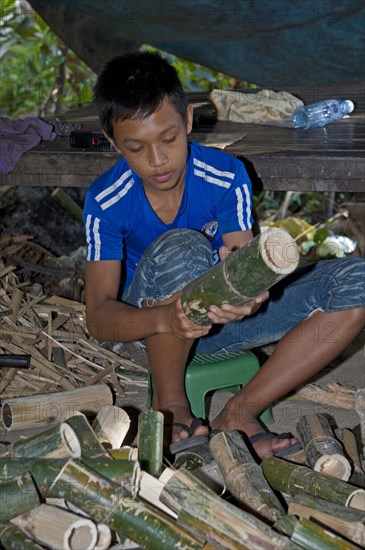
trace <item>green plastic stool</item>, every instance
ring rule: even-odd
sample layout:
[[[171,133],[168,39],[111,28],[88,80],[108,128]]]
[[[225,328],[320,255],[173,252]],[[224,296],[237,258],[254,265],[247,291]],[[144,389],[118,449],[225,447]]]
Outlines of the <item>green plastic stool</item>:
[[[239,352],[222,353],[211,355],[196,354],[187,366],[185,377],[185,386],[186,392],[191,408],[193,415],[200,418],[206,418],[205,398],[209,391],[225,391],[235,393],[239,392],[242,386],[248,383],[258,371],[260,367],[257,357],[251,351],[241,351]],[[266,409],[260,416],[260,420],[266,425],[272,422],[271,409]],[[148,405],[150,408],[152,401],[152,380],[149,372],[148,379]]]

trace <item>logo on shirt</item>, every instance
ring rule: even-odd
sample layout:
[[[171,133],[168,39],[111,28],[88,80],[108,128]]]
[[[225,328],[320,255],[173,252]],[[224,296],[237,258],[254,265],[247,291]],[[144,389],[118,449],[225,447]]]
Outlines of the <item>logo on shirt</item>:
[[[202,226],[201,231],[205,236],[211,239],[214,237],[218,230],[218,222],[216,221],[211,221],[207,222]]]

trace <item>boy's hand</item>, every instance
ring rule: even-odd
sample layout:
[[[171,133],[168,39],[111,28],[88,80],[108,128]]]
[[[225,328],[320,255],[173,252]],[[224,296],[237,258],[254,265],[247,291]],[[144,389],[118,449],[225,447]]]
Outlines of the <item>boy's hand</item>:
[[[159,303],[159,306],[163,306],[166,320],[164,332],[171,333],[180,338],[193,339],[199,338],[207,334],[211,328],[211,324],[207,326],[202,326],[195,323],[186,316],[181,304],[181,292],[178,293],[167,299]]]
[[[260,307],[263,302],[267,300],[269,296],[269,292],[267,290],[266,292],[247,303],[241,306],[235,306],[227,304],[224,304],[220,307],[214,305],[210,306],[208,313],[208,317],[211,319],[212,323],[225,324],[230,322],[242,320],[243,318],[251,315],[255,313]]]

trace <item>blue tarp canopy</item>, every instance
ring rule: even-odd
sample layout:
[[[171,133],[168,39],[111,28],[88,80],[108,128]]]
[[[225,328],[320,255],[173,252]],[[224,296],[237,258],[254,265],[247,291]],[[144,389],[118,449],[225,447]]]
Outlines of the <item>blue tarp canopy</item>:
[[[108,59],[118,53],[147,44],[245,81],[257,83],[261,86],[286,87],[292,85],[333,83],[364,80],[364,48],[365,4],[364,0],[135,0],[30,0],[32,5],[71,49],[97,73]]]

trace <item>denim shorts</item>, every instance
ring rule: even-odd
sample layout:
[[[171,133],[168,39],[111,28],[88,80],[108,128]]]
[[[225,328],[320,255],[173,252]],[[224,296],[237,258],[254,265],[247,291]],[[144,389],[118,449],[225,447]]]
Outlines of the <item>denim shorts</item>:
[[[297,270],[271,288],[269,298],[254,315],[246,317],[242,320],[224,325],[214,325],[208,334],[198,339],[194,347],[195,353],[210,354],[253,348],[277,341],[284,337],[286,333],[301,321],[313,315],[316,311],[333,312],[365,306],[365,260],[361,258],[349,257],[348,258],[324,260]],[[143,301],[150,305],[169,297],[180,290],[187,284],[201,275],[214,265],[212,248],[208,239],[197,231],[186,229],[173,229],[160,236],[147,248],[138,265],[131,284],[122,296],[122,300],[140,308]],[[326,335],[320,335],[330,341],[336,341],[339,328],[332,322],[325,327]],[[320,336],[313,334],[314,339]]]

